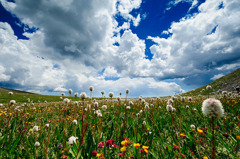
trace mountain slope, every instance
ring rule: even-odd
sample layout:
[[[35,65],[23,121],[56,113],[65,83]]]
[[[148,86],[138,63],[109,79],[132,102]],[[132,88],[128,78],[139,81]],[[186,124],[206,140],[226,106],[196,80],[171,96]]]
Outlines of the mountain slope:
[[[28,92],[19,90],[11,89],[0,87],[0,92],[9,92],[18,93],[31,94],[36,94],[34,93]]]
[[[204,86],[188,92],[183,94],[184,95],[197,95],[201,94],[202,95],[206,95],[208,94],[208,90],[206,90],[206,86],[209,85],[213,88],[210,90],[209,91],[210,94],[214,94],[217,93],[218,90],[222,91],[226,91],[230,92],[236,91],[236,88],[240,86],[240,68],[238,68],[238,69],[216,80]]]

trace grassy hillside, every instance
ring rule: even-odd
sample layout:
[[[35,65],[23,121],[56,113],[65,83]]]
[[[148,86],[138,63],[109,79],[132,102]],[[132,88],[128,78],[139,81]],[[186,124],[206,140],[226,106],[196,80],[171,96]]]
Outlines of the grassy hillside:
[[[39,102],[37,101],[44,102],[46,100],[48,102],[53,102],[60,101],[60,96],[41,95],[37,94],[21,93],[12,93],[14,94],[10,96],[8,93],[9,92],[0,92],[0,103],[8,103],[10,98],[11,99],[15,100],[18,103],[23,103],[28,102],[28,98],[35,103]],[[79,100],[79,98],[71,97],[67,97],[67,96],[64,98],[69,98],[73,100]]]
[[[212,89],[210,90],[209,91],[210,94],[216,94],[218,90],[222,91],[226,91],[230,92],[236,91],[236,87],[239,87],[240,85],[240,68],[236,70],[214,81],[204,86],[188,92],[183,94],[184,95],[197,95],[201,94],[202,95],[206,95],[208,94],[208,90],[206,90],[206,86],[208,85],[212,86]]]

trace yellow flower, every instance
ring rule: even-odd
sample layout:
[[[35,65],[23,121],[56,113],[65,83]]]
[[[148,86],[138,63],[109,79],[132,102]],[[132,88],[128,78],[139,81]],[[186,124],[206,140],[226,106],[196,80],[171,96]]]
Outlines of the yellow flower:
[[[203,130],[202,130],[198,128],[197,127],[197,131],[200,133],[203,133]]]
[[[32,133],[33,131],[33,129],[29,129],[29,132]]]
[[[133,145],[135,146],[134,147],[137,149],[141,146],[139,145],[141,144],[137,143]]]
[[[182,137],[186,137],[186,135],[181,133],[180,136]]]
[[[125,146],[121,148],[120,151],[125,152],[126,151],[126,147]]]
[[[237,136],[237,139],[240,140],[240,136]]]
[[[97,157],[101,157],[103,155],[98,153],[97,156]]]
[[[127,146],[127,140],[125,140],[120,143],[124,146]]]
[[[209,158],[205,156],[204,158],[203,156],[203,159],[207,159]]]
[[[147,131],[149,131],[149,128],[147,128]]]
[[[148,150],[149,146],[142,146],[143,150],[147,153],[148,153]]]

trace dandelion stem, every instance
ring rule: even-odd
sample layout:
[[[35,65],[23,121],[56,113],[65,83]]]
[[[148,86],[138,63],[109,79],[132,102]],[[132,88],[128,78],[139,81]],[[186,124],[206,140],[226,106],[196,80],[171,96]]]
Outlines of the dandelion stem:
[[[215,159],[215,140],[214,127],[214,118],[213,116],[211,120],[212,126],[212,151],[211,158],[214,159]]]

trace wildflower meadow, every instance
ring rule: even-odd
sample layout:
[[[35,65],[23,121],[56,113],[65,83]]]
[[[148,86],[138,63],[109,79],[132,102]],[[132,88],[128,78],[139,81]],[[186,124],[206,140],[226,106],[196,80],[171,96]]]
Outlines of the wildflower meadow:
[[[230,93],[232,94],[220,94],[213,96],[184,96],[176,95],[171,97],[151,98],[127,98],[131,92],[127,88],[126,92],[121,92],[117,95],[111,92],[107,94],[103,91],[101,92],[102,98],[93,98],[92,95],[94,89],[91,85],[88,92],[79,94],[75,93],[74,98],[70,98],[73,92],[69,89],[69,95],[62,94],[58,102],[35,102],[29,99],[24,103],[20,103],[13,98],[17,95],[9,91],[8,99],[0,105],[0,158],[40,158],[50,159],[54,158],[58,159],[62,158],[69,159],[74,158],[79,159],[102,158],[164,158],[162,159],[187,158],[201,159],[214,158],[224,159],[233,158],[239,158],[240,134],[239,123],[240,125],[240,98],[238,94]],[[109,97],[102,97],[105,95]]]

